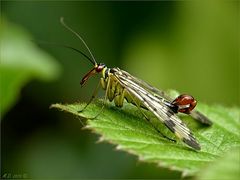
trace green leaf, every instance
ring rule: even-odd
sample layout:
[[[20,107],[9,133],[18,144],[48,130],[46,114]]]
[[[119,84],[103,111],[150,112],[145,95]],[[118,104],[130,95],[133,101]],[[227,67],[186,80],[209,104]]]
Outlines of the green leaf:
[[[117,145],[117,149],[126,151],[139,157],[141,161],[149,162],[158,164],[160,166],[176,170],[182,171],[184,176],[190,176],[196,174],[200,169],[221,156],[227,151],[240,146],[240,129],[239,116],[240,112],[239,108],[228,108],[218,105],[209,106],[205,104],[198,103],[197,109],[209,117],[214,123],[211,127],[205,127],[192,119],[188,116],[180,116],[193,132],[202,147],[201,151],[196,151],[186,146],[181,142],[174,143],[161,137],[158,133],[141,115],[136,107],[127,103],[124,104],[123,108],[116,108],[113,103],[108,103],[104,110],[96,119],[87,121],[87,128],[92,130],[101,136],[99,140],[104,140]],[[94,117],[100,110],[103,104],[98,102],[94,104],[90,104],[82,113],[78,113],[86,104],[55,104],[50,107],[58,108],[58,109],[69,112],[77,116],[85,118]],[[158,127],[160,131],[169,137],[174,138],[171,132],[162,124],[149,112],[146,113],[153,119],[153,123]]]
[[[1,51],[1,55],[0,74],[1,72],[0,81],[1,84],[0,89],[0,98],[1,102],[0,111],[2,116],[7,112],[16,101],[20,93],[21,88],[29,81],[34,78],[41,79],[39,80],[49,81],[57,78],[60,72],[60,67],[56,60],[51,57],[47,54],[36,47],[31,41],[33,38],[22,28],[18,26],[8,22],[4,19],[1,19],[0,31]]]
[[[233,150],[226,153],[223,157],[219,159],[215,162],[211,164],[212,165],[206,167],[201,171],[200,172],[197,179],[201,180],[212,179],[219,179],[234,180],[239,179],[240,175],[240,150],[239,148],[237,149],[233,149]]]

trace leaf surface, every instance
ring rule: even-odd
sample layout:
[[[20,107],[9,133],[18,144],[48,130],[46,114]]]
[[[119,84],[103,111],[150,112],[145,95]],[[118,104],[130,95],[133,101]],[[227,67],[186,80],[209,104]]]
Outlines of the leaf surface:
[[[184,175],[188,176],[195,175],[200,169],[221,156],[227,151],[240,146],[240,127],[239,118],[240,110],[237,108],[228,108],[218,105],[209,106],[205,104],[198,103],[197,109],[213,121],[213,125],[210,127],[206,127],[200,124],[188,116],[182,114],[180,117],[188,126],[193,132],[201,146],[201,151],[196,151],[186,146],[181,142],[174,143],[162,137],[153,127],[150,123],[145,120],[137,108],[131,104],[125,103],[123,108],[118,108],[113,105],[113,103],[107,103],[106,107],[98,117],[92,120],[88,119],[86,128],[90,129],[100,135],[100,139],[115,144],[117,149],[126,151],[137,156],[142,161],[147,162],[156,163],[160,166],[176,170],[182,171]],[[79,117],[87,118],[94,117],[101,110],[102,102],[97,102],[88,106],[82,113],[78,113],[86,104],[54,104],[52,107],[69,112]],[[158,127],[159,130],[170,138],[175,138],[171,132],[153,116],[150,112],[146,112],[151,119],[153,124]]]
[[[236,149],[234,149],[228,152],[222,157],[217,160],[217,161],[206,167],[198,173],[197,179],[201,180],[212,179],[225,179],[232,180],[239,179],[240,175],[240,149],[238,148]]]

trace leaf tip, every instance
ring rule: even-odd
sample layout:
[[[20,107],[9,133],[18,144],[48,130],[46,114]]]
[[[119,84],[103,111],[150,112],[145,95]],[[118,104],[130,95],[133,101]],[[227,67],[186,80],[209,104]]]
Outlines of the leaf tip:
[[[99,137],[99,138],[97,142],[98,143],[104,142],[105,140],[103,136]]]
[[[51,104],[49,108],[52,109],[52,108],[56,108],[60,109],[62,105],[62,104],[57,103],[55,104]]]

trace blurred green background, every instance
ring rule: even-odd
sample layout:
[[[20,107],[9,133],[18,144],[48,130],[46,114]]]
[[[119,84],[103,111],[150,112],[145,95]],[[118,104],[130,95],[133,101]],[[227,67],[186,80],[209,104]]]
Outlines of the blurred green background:
[[[182,93],[192,94],[199,101],[210,104],[220,104],[228,106],[234,106],[239,105],[239,1],[206,1],[202,2],[188,1],[134,2],[49,2],[45,1],[35,2],[1,1],[1,29],[0,33],[1,43],[1,100],[1,177],[23,176],[33,178],[176,178],[180,178],[180,173],[157,167],[156,165],[141,163],[132,155],[114,150],[114,146],[106,143],[96,143],[99,137],[85,130],[81,130],[82,126],[78,119],[71,115],[48,108],[53,103],[70,103],[88,101],[99,77],[92,78],[82,89],[79,84],[80,80],[93,66],[80,55],[68,49],[50,46],[38,45],[30,40],[41,40],[70,45],[86,52],[86,50],[78,39],[60,25],[59,20],[61,16],[65,17],[66,23],[83,36],[99,62],[103,62],[110,67],[119,67],[161,89],[175,89]]]

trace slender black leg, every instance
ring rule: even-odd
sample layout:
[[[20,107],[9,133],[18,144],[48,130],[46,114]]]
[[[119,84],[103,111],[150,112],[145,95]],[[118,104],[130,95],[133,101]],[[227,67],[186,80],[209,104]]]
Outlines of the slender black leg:
[[[109,79],[108,79],[106,88],[104,100],[103,105],[101,109],[97,114],[96,116],[89,118],[87,119],[95,119],[102,113],[104,108],[106,104],[108,92],[110,89],[109,90],[110,84],[110,80],[111,82],[110,76]]]
[[[157,126],[156,128],[151,121],[147,116],[142,110],[140,106],[138,104],[134,99],[134,98],[131,97],[133,100],[136,106],[145,118],[152,126],[159,134],[161,134],[162,137],[167,139],[173,142],[176,142],[176,140],[170,138],[165,135],[158,129],[157,130]],[[131,96],[130,93],[129,95]]]
[[[98,92],[100,85],[100,80],[98,84],[94,90],[94,91],[90,99],[86,105],[85,105],[83,109],[78,111],[78,113],[80,113],[84,111],[87,107],[95,98]]]
[[[147,117],[146,116],[145,114],[144,116],[146,119],[152,126],[155,130],[165,138],[173,142],[176,142],[176,140],[170,138],[165,135],[152,124],[151,120]],[[143,113],[143,112],[142,111],[142,113]]]

